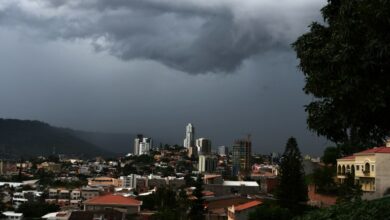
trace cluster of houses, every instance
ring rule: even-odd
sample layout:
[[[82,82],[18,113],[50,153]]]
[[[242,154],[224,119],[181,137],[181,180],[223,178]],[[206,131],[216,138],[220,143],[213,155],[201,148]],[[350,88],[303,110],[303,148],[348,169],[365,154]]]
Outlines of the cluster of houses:
[[[88,178],[88,185],[78,188],[49,188],[44,191],[34,190],[20,190],[25,188],[29,188],[33,189],[38,188],[39,181],[29,181],[17,183],[7,182],[0,183],[0,187],[7,193],[6,187],[11,188],[16,192],[10,193],[6,197],[13,205],[16,208],[23,203],[36,201],[42,199],[45,193],[44,202],[49,203],[60,205],[62,211],[54,213],[49,213],[41,218],[46,219],[67,219],[110,219],[107,217],[112,217],[119,216],[121,220],[127,215],[135,214],[141,216],[147,216],[151,213],[141,211],[142,201],[142,196],[149,195],[155,191],[158,187],[169,187],[173,189],[185,188],[189,197],[191,200],[192,187],[185,187],[185,181],[183,177],[179,177],[144,176],[132,174],[118,178],[106,177],[98,177]],[[211,219],[243,219],[231,216],[239,216],[252,210],[262,203],[258,196],[260,193],[260,185],[255,181],[227,181],[223,180],[221,175],[215,174],[206,174],[203,179],[204,183],[203,197],[207,208],[207,216]],[[10,218],[8,219],[20,219],[23,217],[21,213],[9,212],[2,213]]]
[[[169,167],[173,167],[175,176],[146,173],[142,175],[138,172],[124,176],[120,176],[118,170],[127,165],[128,161],[105,161],[98,157],[95,161],[67,160],[56,162],[44,161],[40,163],[22,162],[9,163],[0,161],[0,173],[2,177],[22,175],[26,177],[32,176],[31,169],[42,170],[54,174],[53,180],[65,183],[82,182],[80,176],[88,177],[81,187],[70,184],[65,187],[50,185],[43,188],[38,179],[19,182],[6,181],[0,182],[0,191],[2,195],[3,202],[9,202],[15,209],[25,202],[43,201],[50,204],[55,204],[61,207],[61,211],[54,213],[47,213],[42,219],[64,220],[73,219],[124,219],[127,215],[135,215],[147,220],[154,211],[142,209],[142,202],[143,196],[147,196],[155,192],[159,188],[169,188],[174,190],[185,189],[189,199],[194,199],[192,192],[195,188],[186,186],[188,171],[182,172],[175,172],[180,161],[185,165],[181,151],[162,150],[160,154],[155,155],[151,167],[165,169]],[[203,174],[203,197],[206,210],[206,219],[247,219],[248,213],[261,205],[264,198],[269,198],[277,186],[278,166],[268,163],[256,164],[251,165],[248,175],[251,181],[245,181],[241,179],[233,180],[224,178],[225,173],[213,168],[214,172],[191,170],[192,174]],[[390,195],[390,141],[385,146],[371,148],[337,160],[337,181],[341,184],[352,172],[356,183],[361,185],[364,199],[375,199]],[[305,158],[304,162],[305,172],[310,173],[321,164],[318,159]],[[24,214],[7,211],[2,213],[9,219],[22,219]],[[217,157],[217,164],[229,164],[229,157]],[[190,175],[195,180],[196,175]],[[192,167],[198,167],[197,163]]]

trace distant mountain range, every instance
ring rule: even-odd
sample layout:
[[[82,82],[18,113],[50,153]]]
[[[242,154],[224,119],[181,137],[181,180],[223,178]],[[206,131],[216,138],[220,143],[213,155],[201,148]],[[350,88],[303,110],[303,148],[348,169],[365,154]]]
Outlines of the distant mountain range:
[[[117,133],[92,132],[75,130],[70,130],[71,133],[76,136],[103,149],[105,149],[117,154],[126,154],[128,153],[133,152],[133,141],[136,135],[135,134]]]
[[[46,123],[37,121],[10,119],[0,119],[0,158],[13,158],[43,155],[49,155],[53,153],[60,154],[80,155],[85,157],[89,157],[101,155],[108,156],[113,156],[126,153],[132,151],[132,140],[135,135],[127,134],[105,133],[80,131],[64,128],[54,127]]]

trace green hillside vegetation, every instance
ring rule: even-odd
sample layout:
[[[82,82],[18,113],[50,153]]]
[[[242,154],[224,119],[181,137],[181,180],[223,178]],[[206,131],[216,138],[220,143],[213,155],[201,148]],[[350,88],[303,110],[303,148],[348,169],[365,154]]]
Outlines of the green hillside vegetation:
[[[333,206],[328,208],[310,212],[308,214],[295,218],[295,220],[357,220],[371,220],[386,219],[390,219],[390,197],[371,201],[360,201],[344,203]]]
[[[110,153],[72,134],[68,129],[53,127],[46,123],[38,121],[21,120],[11,119],[0,119],[0,157],[17,158],[21,156],[25,157],[41,155],[51,155],[54,149],[56,154],[68,154],[86,156],[84,157],[99,155],[110,155]]]

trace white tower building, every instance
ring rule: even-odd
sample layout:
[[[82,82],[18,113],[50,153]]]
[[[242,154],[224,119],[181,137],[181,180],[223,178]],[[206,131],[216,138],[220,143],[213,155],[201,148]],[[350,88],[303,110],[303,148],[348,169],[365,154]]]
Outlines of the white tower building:
[[[143,135],[137,135],[137,136],[134,141],[134,155],[136,155],[149,154],[149,153],[152,148],[152,139],[150,138],[143,137]]]
[[[142,142],[140,142],[139,149],[139,155],[145,154],[149,154],[152,147],[152,139],[150,138],[143,138]]]
[[[191,123],[189,123],[186,127],[186,133],[184,141],[184,147],[188,149],[188,148],[193,147],[195,147],[195,137],[194,139],[195,133],[195,129]]]

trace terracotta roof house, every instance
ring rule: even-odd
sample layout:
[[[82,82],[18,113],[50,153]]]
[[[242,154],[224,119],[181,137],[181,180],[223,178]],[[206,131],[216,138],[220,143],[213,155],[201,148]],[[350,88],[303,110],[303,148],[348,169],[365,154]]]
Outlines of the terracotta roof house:
[[[140,208],[142,204],[142,201],[137,200],[131,197],[127,197],[120,195],[108,194],[110,195],[105,195],[96,197],[91,199],[84,202],[84,209],[85,211],[89,211],[112,210],[117,210],[123,212],[127,214],[135,214],[140,212]]]
[[[388,141],[385,146],[380,147],[376,147],[362,151],[346,157],[341,158],[337,160],[337,176],[338,182],[343,183],[348,173],[354,173],[355,182],[361,185],[363,192],[363,199],[375,199],[380,198],[386,195],[390,192],[390,142]]]
[[[248,219],[248,214],[253,211],[254,211],[254,209],[262,204],[262,202],[260,201],[254,200],[240,205],[234,206],[234,205],[228,208],[228,220],[244,220]]]

